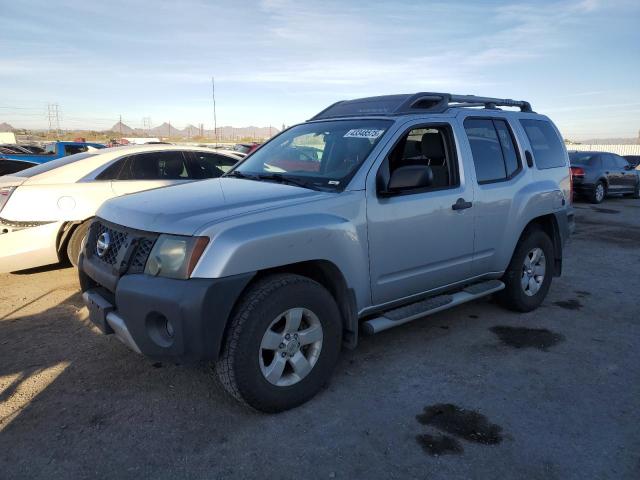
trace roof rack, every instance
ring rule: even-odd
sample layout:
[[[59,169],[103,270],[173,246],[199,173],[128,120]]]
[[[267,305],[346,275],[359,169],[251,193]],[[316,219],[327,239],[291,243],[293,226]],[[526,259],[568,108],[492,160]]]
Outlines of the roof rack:
[[[502,106],[519,108],[523,112],[533,112],[530,103],[526,101],[469,95],[462,95],[446,93],[423,92],[412,94],[392,95],[372,97],[336,102],[314,116],[310,120],[349,116],[387,116],[414,113],[442,113],[450,108],[461,107],[483,107],[487,109],[496,109]]]

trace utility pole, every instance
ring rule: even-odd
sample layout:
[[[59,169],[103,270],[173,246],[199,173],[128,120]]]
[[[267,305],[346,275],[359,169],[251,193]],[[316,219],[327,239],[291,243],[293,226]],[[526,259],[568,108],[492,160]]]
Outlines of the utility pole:
[[[149,117],[144,117],[143,120],[143,129],[148,137],[150,135],[151,123],[151,118]]]
[[[217,125],[216,108],[215,91],[215,87],[214,78],[212,75],[211,79],[212,83],[212,92],[213,108],[214,130],[214,137],[216,145],[216,147],[218,142]]]
[[[123,137],[122,128],[122,117],[123,116],[119,115],[119,129],[120,139],[121,141]]]
[[[171,135],[171,124],[169,120],[168,125],[168,136],[170,139]]]

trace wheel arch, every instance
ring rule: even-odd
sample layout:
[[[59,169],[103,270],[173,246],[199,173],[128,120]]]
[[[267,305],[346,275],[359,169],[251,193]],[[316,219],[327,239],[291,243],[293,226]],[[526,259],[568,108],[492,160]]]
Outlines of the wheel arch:
[[[536,228],[541,229],[551,240],[554,251],[554,261],[553,276],[560,276],[562,271],[562,238],[557,218],[553,213],[550,213],[536,217],[530,220],[524,228],[520,236],[516,245],[517,246],[531,229]]]
[[[244,295],[256,282],[269,275],[288,273],[302,276],[315,281],[327,289],[335,300],[341,314],[341,320],[343,327],[343,345],[351,349],[356,347],[358,335],[358,318],[355,293],[347,284],[345,277],[335,264],[326,260],[309,260],[257,271],[238,296],[232,309],[226,321],[225,328],[219,348],[218,353],[221,352],[227,337],[231,321]]]
[[[81,220],[68,221],[64,222],[59,231],[57,236],[56,243],[56,249],[59,261],[62,262],[68,260],[66,251],[68,243],[75,230],[81,225],[92,220],[95,217],[90,217],[85,219]]]

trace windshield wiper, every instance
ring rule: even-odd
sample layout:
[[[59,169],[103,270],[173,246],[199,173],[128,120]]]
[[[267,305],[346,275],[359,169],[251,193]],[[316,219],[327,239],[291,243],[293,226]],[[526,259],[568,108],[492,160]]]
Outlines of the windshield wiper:
[[[230,177],[248,179],[255,180],[257,179],[255,175],[248,175],[236,170],[235,170],[222,175],[225,177]]]
[[[279,173],[271,173],[269,174],[256,174],[254,178],[262,180],[270,181],[274,181],[280,183],[293,185],[298,186],[304,188],[316,190],[313,186],[314,182],[304,180],[285,176]]]

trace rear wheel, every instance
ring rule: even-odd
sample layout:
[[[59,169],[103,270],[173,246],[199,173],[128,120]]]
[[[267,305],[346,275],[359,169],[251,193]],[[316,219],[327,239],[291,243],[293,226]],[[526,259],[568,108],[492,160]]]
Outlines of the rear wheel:
[[[516,248],[509,266],[503,278],[505,289],[498,293],[498,297],[501,303],[510,309],[521,312],[527,312],[533,310],[539,306],[545,298],[551,284],[553,261],[553,245],[546,233],[536,226],[526,230]]]
[[[278,412],[298,406],[313,397],[329,379],[339,356],[342,327],[340,312],[331,294],[320,284],[305,277],[288,274],[280,274],[267,277],[257,282],[244,296],[232,319],[222,353],[216,367],[218,377],[226,391],[239,401],[263,412]]]
[[[603,181],[599,181],[595,186],[589,197],[590,203],[597,204],[602,203],[606,195],[606,187]]]
[[[76,267],[78,266],[79,257],[82,246],[82,243],[86,235],[90,225],[90,221],[86,221],[76,227],[72,233],[67,245],[66,251],[68,259],[73,266]]]

